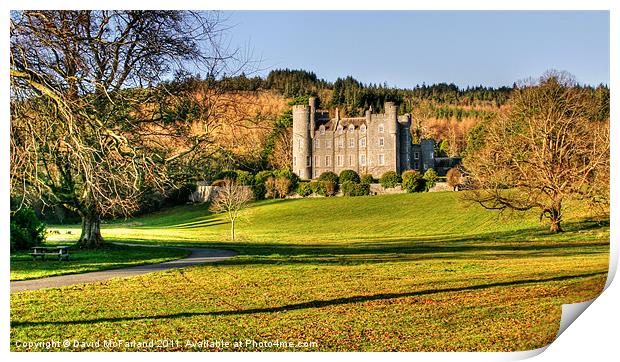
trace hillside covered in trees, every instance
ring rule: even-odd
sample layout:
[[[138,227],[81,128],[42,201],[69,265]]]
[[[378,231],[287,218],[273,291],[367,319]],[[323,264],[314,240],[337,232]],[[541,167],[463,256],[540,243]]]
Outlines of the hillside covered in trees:
[[[475,127],[487,120],[506,111],[506,104],[513,90],[517,85],[496,88],[479,85],[461,88],[454,84],[441,83],[428,85],[416,85],[409,88],[398,88],[383,84],[365,84],[350,76],[336,79],[333,83],[320,78],[313,72],[302,70],[279,69],[271,71],[265,78],[256,76],[251,78],[243,74],[221,80],[220,85],[229,92],[246,92],[271,93],[278,96],[290,106],[295,103],[305,103],[309,96],[318,96],[320,108],[327,109],[333,115],[338,107],[342,115],[355,117],[363,114],[366,109],[372,108],[373,112],[383,112],[383,106],[385,101],[395,101],[400,105],[399,114],[410,113],[412,117],[412,133],[414,142],[418,142],[421,138],[434,138],[437,142],[437,155],[452,156],[463,155],[466,150],[468,139],[475,136]],[[288,143],[285,130],[290,126],[290,114],[280,116],[273,120],[274,130],[262,153],[261,167],[270,166],[286,167],[288,161]],[[594,92],[600,104],[601,118],[609,118],[609,87],[602,85],[595,87],[584,86]],[[275,153],[279,156],[270,159],[285,160],[274,165],[269,161],[271,153]]]

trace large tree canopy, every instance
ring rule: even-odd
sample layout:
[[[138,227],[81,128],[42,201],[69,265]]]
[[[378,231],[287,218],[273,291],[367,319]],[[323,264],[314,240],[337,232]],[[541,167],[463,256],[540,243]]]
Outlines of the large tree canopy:
[[[610,165],[609,114],[608,104],[600,104],[596,89],[578,86],[570,75],[551,71],[535,83],[529,83],[515,90],[509,103],[509,111],[486,123],[479,135],[478,144],[464,160],[468,178],[467,184],[474,189],[466,194],[468,198],[490,209],[523,211],[535,208],[541,210],[540,219],[549,219],[552,232],[561,232],[562,204],[570,197],[584,199],[594,204],[609,205],[609,169]]]
[[[103,243],[99,230],[100,218],[106,215],[128,215],[136,210],[138,198],[145,186],[163,187],[167,179],[167,167],[201,145],[207,138],[204,127],[196,124],[209,116],[199,107],[188,107],[188,102],[178,102],[178,92],[191,90],[179,88],[172,78],[186,70],[205,73],[210,80],[226,72],[233,73],[234,54],[221,46],[222,24],[217,13],[170,11],[23,11],[12,13],[10,34],[11,50],[11,193],[25,200],[46,196],[82,216],[81,246],[95,247]],[[193,103],[208,104],[203,98]]]

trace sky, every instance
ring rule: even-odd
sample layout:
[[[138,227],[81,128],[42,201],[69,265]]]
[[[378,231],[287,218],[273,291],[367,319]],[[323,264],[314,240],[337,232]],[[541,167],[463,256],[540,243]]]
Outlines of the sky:
[[[604,11],[226,11],[225,15],[232,26],[229,35],[231,44],[250,50],[253,59],[260,59],[260,70],[255,73],[264,76],[272,69],[283,68],[308,70],[330,82],[349,75],[364,83],[374,83],[407,88],[423,83],[430,84],[444,82],[459,85],[512,86],[513,82],[542,75],[548,69],[568,71],[582,84],[609,84],[610,50],[609,12]]]

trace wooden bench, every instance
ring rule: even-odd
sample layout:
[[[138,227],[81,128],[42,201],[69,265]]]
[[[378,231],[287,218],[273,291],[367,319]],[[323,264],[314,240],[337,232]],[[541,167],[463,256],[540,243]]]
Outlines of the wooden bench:
[[[32,248],[33,251],[30,254],[35,261],[37,257],[41,257],[41,260],[45,260],[45,256],[48,255],[56,256],[59,261],[64,260],[68,260],[70,255],[68,250],[68,246],[46,247],[37,246]]]

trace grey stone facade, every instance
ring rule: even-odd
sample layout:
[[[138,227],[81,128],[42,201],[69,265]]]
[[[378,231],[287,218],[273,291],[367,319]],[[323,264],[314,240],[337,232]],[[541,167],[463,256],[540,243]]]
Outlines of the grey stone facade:
[[[352,169],[361,175],[370,174],[377,178],[387,171],[395,171],[399,173],[411,169],[423,172],[434,166],[434,141],[430,139],[423,140],[421,144],[412,144],[410,129],[411,125],[411,118],[409,114],[398,116],[397,107],[393,102],[386,102],[383,115],[367,110],[364,117],[341,118],[337,108],[334,119],[330,117],[328,112],[316,109],[316,98],[310,98],[309,105],[297,105],[293,107],[293,171],[303,179],[317,178],[322,172],[331,171],[337,174],[346,169]]]

